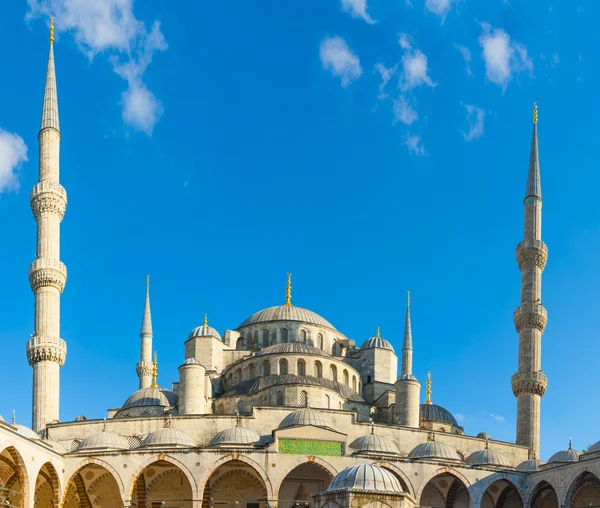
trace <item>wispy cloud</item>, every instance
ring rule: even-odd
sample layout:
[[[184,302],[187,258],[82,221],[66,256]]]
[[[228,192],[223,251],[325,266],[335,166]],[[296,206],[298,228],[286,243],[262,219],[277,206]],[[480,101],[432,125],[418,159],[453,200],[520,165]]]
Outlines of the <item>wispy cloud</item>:
[[[532,73],[533,69],[533,64],[527,53],[527,49],[524,45],[511,40],[510,36],[503,29],[493,29],[490,24],[484,23],[482,26],[483,33],[479,38],[479,42],[482,49],[482,56],[484,60],[486,68],[486,76],[489,80],[505,89],[514,74],[518,74],[525,71]]]
[[[490,417],[497,421],[501,422],[505,422],[505,417],[496,414],[490,413]]]
[[[378,100],[384,100],[390,96],[384,91],[387,85],[391,79],[397,72],[397,66],[389,68],[385,67],[385,65],[379,63],[375,65],[375,70],[380,74],[381,82],[378,88]]]
[[[320,58],[323,68],[329,71],[333,75],[341,78],[341,83],[343,87],[347,87],[352,81],[358,79],[362,74],[362,70],[358,56],[351,51],[346,42],[342,37],[336,36],[327,38],[322,41],[320,48]]]
[[[464,421],[466,416],[460,413],[456,413],[455,416],[456,420],[460,422]]]
[[[472,77],[473,73],[471,69],[470,64],[472,60],[471,52],[467,47],[454,43],[455,50],[456,49],[460,52],[465,62],[465,69],[468,75]]]
[[[484,110],[473,105],[464,104],[467,114],[467,120],[469,127],[468,131],[459,130],[467,142],[480,138],[484,132],[485,111]]]
[[[348,12],[352,17],[356,18],[360,18],[369,24],[373,24],[377,22],[370,17],[367,11],[367,0],[341,0],[341,4],[344,11]]]
[[[401,34],[399,38],[399,43],[404,52],[402,59],[402,65],[401,88],[405,90],[409,90],[422,85],[426,85],[432,87],[438,85],[433,82],[428,73],[428,61],[427,57],[421,50],[413,48],[410,37],[405,34]]]
[[[426,0],[425,5],[425,9],[430,12],[437,15],[442,19],[442,24],[445,20],[446,16],[451,8],[453,3],[455,3],[454,0]]]
[[[27,147],[24,141],[19,135],[0,129],[0,194],[9,190],[18,190],[19,186],[19,172],[23,163],[27,161]]]
[[[123,120],[125,124],[150,136],[163,111],[160,102],[148,88],[143,79],[143,75],[155,52],[165,50],[167,45],[158,22],[154,23],[149,32],[144,23],[137,19],[133,11],[133,0],[112,0],[92,1],[70,0],[27,0],[30,8],[26,18],[30,20],[54,12],[56,19],[56,31],[61,32],[72,32],[75,40],[81,51],[91,60],[99,54],[107,55],[116,73],[127,81],[127,88],[122,94],[121,100]]]
[[[408,134],[404,138],[404,143],[407,147],[410,154],[418,156],[422,156],[427,154],[424,147],[422,143],[422,139],[421,136]]]
[[[398,121],[406,125],[410,125],[415,122],[418,118],[418,114],[416,110],[411,103],[410,99],[402,95],[398,99],[394,99],[393,102],[394,122]]]

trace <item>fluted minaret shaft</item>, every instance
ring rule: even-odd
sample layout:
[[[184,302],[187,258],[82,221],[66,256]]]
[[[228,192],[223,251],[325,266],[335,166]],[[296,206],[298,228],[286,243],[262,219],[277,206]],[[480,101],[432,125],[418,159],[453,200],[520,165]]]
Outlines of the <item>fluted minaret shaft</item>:
[[[140,361],[136,364],[136,369],[139,379],[139,385],[140,389],[150,387],[152,383],[153,364],[152,359],[152,324],[150,306],[149,283],[149,276],[146,285],[146,296],[143,314],[142,327],[140,336],[141,342]]]
[[[534,110],[534,121],[525,203],[524,239],[517,247],[516,255],[521,273],[521,303],[514,313],[514,321],[519,337],[518,372],[512,376],[512,390],[517,399],[517,444],[528,446],[530,450],[530,457],[539,457],[540,435],[540,404],[547,387],[547,379],[541,368],[541,338],[547,322],[547,313],[541,301],[541,289],[542,273],[547,261],[548,252],[547,247],[541,240],[542,204],[537,125],[537,105]]]
[[[41,125],[38,137],[39,143],[39,181],[31,191],[30,202],[33,214],[37,222],[37,240],[36,259],[29,268],[29,280],[35,299],[34,322],[34,336],[28,341],[26,349],[28,360],[33,370],[32,429],[37,432],[45,428],[47,424],[59,418],[60,367],[64,364],[67,349],[66,344],[60,337],[60,296],[65,286],[67,274],[65,265],[60,261],[60,225],[66,209],[67,199],[66,192],[59,182],[59,154],[60,138],[56,82],[53,47],[53,23],[51,20],[51,34],[45,86]]]
[[[405,321],[404,333],[402,351],[402,355],[401,376],[412,376],[412,357],[413,353],[412,340],[412,336],[410,312],[410,303],[407,306]]]

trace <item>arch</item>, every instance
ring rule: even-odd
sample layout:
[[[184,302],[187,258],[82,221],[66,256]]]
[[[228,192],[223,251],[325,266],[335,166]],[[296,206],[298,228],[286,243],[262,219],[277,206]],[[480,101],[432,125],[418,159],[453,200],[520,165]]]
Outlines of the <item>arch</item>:
[[[335,382],[337,382],[337,368],[335,365],[331,365],[330,368],[330,375],[331,379]]]
[[[256,349],[258,346],[259,337],[259,333],[258,330],[255,330],[253,334],[251,349]]]
[[[237,339],[236,344],[236,350],[244,350],[244,338],[245,337],[241,336]]]
[[[255,366],[252,362],[248,367],[248,379],[253,379],[255,376]]]
[[[263,347],[267,347],[269,344],[269,331],[268,329],[264,329],[262,333],[262,343]]]
[[[333,479],[331,472],[326,468],[315,462],[304,462],[298,465],[286,474],[278,488],[278,508],[292,508],[301,504],[310,503],[313,493],[325,491]]]
[[[356,375],[353,375],[352,378],[352,388],[354,392],[357,392],[357,380]]]
[[[331,400],[329,395],[327,394],[325,395],[326,403],[326,408],[329,409],[331,408]]]
[[[299,376],[305,376],[306,374],[306,365],[304,360],[302,359],[298,359],[297,361],[297,365],[296,374]]]
[[[279,375],[287,375],[288,373],[288,363],[286,359],[281,359],[279,362]]]
[[[424,478],[415,495],[415,499],[419,506],[425,507],[430,506],[440,506],[440,495],[443,502],[442,506],[446,508],[468,508],[470,505],[470,497],[469,490],[471,483],[466,477],[459,472],[449,467],[445,467],[434,471]],[[455,481],[461,482],[458,486],[452,487]]]
[[[397,466],[395,464],[386,462],[384,461],[380,461],[375,464],[388,470],[396,476],[400,482],[405,491],[409,494],[414,498],[415,496],[415,491],[414,486],[411,481],[408,475]]]
[[[343,382],[345,386],[349,386],[349,374],[348,370],[344,369],[343,372]]]
[[[307,407],[309,403],[309,400],[308,393],[306,390],[302,390],[300,394],[300,406],[303,407]]]
[[[600,505],[600,479],[593,473],[589,471],[582,472],[571,482],[567,491],[564,504],[565,508],[581,508],[592,505]]]
[[[559,505],[557,493],[552,485],[546,481],[542,481],[535,486],[535,487],[532,491],[529,504],[530,508],[558,508]]]
[[[308,462],[306,458],[307,457],[299,456],[293,460],[287,468],[281,473],[281,477],[285,478],[287,476],[295,469],[303,464],[310,462],[315,464],[319,466],[325,470],[330,474],[333,479],[338,472],[338,470],[329,462],[323,459],[322,457],[312,456]],[[279,493],[280,484],[274,494],[277,497]]]
[[[268,360],[264,360],[262,366],[262,376],[265,377],[270,376],[271,374],[271,368],[270,363]]]
[[[51,462],[45,462],[40,468],[38,472],[35,484],[34,499],[34,506],[37,508],[53,508],[57,506],[61,490],[60,481],[56,470]]]
[[[26,500],[29,490],[29,479],[28,472],[23,459],[21,455],[14,446],[9,446],[0,451],[0,461],[3,466],[7,466],[6,471],[7,476],[4,485],[5,490],[0,491],[0,501],[5,503],[8,502],[15,506],[25,506]]]
[[[79,463],[67,482],[64,489],[61,503],[62,508],[97,506],[104,508],[123,508],[124,491],[122,479],[116,470],[105,461],[93,458],[86,458]]]
[[[308,335],[306,330],[302,329],[300,332],[299,339],[300,337],[300,342],[304,343],[305,344],[307,343]]]
[[[322,333],[319,333],[318,336],[317,347],[323,351],[324,349],[324,338]]]
[[[131,500],[138,504],[146,503],[150,504],[154,501],[168,501],[169,506],[175,506],[179,508],[192,508],[197,490],[197,485],[192,474],[182,462],[170,456],[161,456],[151,458],[132,475],[132,480],[129,489]]]
[[[492,475],[488,482],[489,483],[482,495],[482,498],[479,504],[480,508],[524,508],[524,503],[522,495],[520,491],[515,484],[508,479],[505,475]]]
[[[282,390],[276,392],[276,405],[279,406],[283,406],[285,402],[284,398],[284,394]]]
[[[287,328],[282,328],[281,327],[280,332],[281,343],[287,343],[289,339],[289,332]]]
[[[315,361],[314,368],[314,376],[318,378],[322,378],[323,376],[323,367],[321,362],[319,361]]]

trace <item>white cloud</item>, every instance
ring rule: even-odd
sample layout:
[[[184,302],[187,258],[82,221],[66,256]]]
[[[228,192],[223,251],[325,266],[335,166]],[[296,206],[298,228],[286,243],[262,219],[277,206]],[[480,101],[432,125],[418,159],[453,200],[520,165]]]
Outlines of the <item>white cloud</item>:
[[[490,413],[490,417],[491,417],[495,420],[501,422],[505,422],[505,418],[503,416]]]
[[[353,18],[362,18],[366,22],[370,24],[376,23],[376,21],[370,17],[367,11],[367,0],[341,0],[341,4],[343,9],[350,14]]]
[[[19,135],[0,129],[0,194],[8,190],[18,190],[19,186],[19,172],[22,164],[28,160],[27,155],[28,149],[23,140]]]
[[[388,83],[397,71],[397,66],[389,68],[385,67],[383,64],[379,63],[375,65],[375,69],[379,74],[381,78],[381,82],[378,88],[378,100],[385,100],[389,95],[385,92],[385,88]]]
[[[330,71],[334,76],[341,77],[341,83],[343,87],[347,87],[353,80],[358,79],[362,74],[359,57],[352,52],[343,38],[336,36],[327,38],[322,41],[320,48],[320,57],[323,68]]]
[[[465,420],[465,416],[463,414],[457,413],[455,415],[457,421],[461,422]]]
[[[431,87],[438,85],[432,81],[428,74],[428,60],[426,55],[418,49],[414,49],[409,38],[406,34],[401,34],[399,38],[399,43],[404,52],[402,59],[402,67],[403,71],[401,79],[401,88],[405,90],[410,90],[424,84]]]
[[[420,156],[426,155],[426,152],[422,144],[422,138],[417,135],[413,135],[407,134],[404,139],[404,144],[408,147],[409,153],[413,155]]]
[[[30,8],[26,19],[33,19],[54,12],[57,32],[72,32],[76,42],[81,50],[90,60],[99,54],[107,54],[116,73],[127,81],[129,87],[122,93],[122,117],[127,124],[150,135],[154,126],[160,117],[162,106],[143,81],[143,75],[152,58],[154,52],[166,50],[167,46],[158,22],[154,23],[149,33],[144,23],[136,18],[133,9],[133,0],[27,0]]]
[[[410,125],[418,119],[418,114],[416,110],[413,106],[405,96],[401,95],[398,99],[394,99],[393,103],[394,121],[399,121],[406,125]]]
[[[528,71],[531,75],[533,68],[533,64],[527,53],[526,47],[519,43],[512,41],[509,35],[503,29],[494,29],[488,24],[482,24],[483,33],[479,38],[479,42],[482,48],[482,55],[485,62],[486,70],[486,76],[489,80],[505,89],[514,74],[518,74],[523,71]]]
[[[453,0],[426,0],[425,5],[425,9],[441,17],[443,23],[447,14],[452,6]]]
[[[467,47],[454,43],[454,47],[460,52],[465,62],[465,69],[468,75],[471,76],[473,75],[470,65],[472,58],[470,50]]]
[[[469,126],[469,128],[467,132],[460,130],[461,133],[467,142],[480,138],[484,132],[484,126],[485,112],[484,110],[473,105],[464,104],[467,114],[467,119]]]

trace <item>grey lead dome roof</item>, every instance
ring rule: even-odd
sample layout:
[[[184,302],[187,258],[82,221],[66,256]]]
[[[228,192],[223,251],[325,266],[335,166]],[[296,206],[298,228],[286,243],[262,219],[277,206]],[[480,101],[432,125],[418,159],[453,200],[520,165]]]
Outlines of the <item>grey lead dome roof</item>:
[[[547,463],[565,463],[578,462],[579,458],[580,452],[569,447],[568,449],[560,451],[551,456]]]
[[[269,346],[260,350],[255,356],[260,356],[270,354],[287,354],[291,353],[308,354],[323,356],[329,356],[327,353],[311,345],[297,342],[277,344]]]
[[[193,329],[188,336],[188,340],[194,337],[203,336],[213,336],[221,340],[223,340],[221,336],[215,328],[208,326],[200,326]]]
[[[519,464],[516,469],[517,471],[526,472],[535,472],[540,470],[541,465],[546,463],[542,461],[537,459],[529,459]]]
[[[300,307],[282,305],[268,308],[260,311],[254,314],[244,321],[238,328],[256,324],[277,321],[297,321],[320,326],[336,330],[334,326],[322,317],[311,311]]]
[[[16,428],[18,434],[29,439],[40,439],[40,436],[27,426],[19,424],[12,424],[12,426]]]
[[[400,482],[391,472],[379,466],[371,464],[360,464],[362,465],[353,466],[343,470],[335,476],[326,491],[331,491],[351,489],[358,490],[399,493],[403,492]]]
[[[416,446],[409,454],[409,458],[414,459],[437,459],[463,462],[457,452],[449,446],[439,441],[427,441]]]
[[[209,446],[226,445],[252,445],[256,443],[260,440],[260,436],[256,432],[251,429],[237,426],[237,427],[228,428],[216,434],[211,441]]]
[[[400,453],[394,442],[387,438],[382,436],[371,434],[355,439],[349,446],[357,452],[376,452],[388,454],[394,454],[399,455]]]
[[[110,449],[124,450],[130,448],[129,444],[126,438],[111,432],[103,431],[102,432],[86,437],[78,446],[77,450]]]
[[[122,409],[126,409],[134,407],[149,406],[161,406],[165,407],[170,406],[176,406],[178,398],[176,394],[169,390],[158,387],[146,387],[135,392],[124,402]]]
[[[195,447],[196,443],[186,434],[180,430],[170,427],[160,429],[149,434],[143,441],[142,446],[172,446]]]
[[[360,348],[360,349],[364,349],[379,348],[394,351],[394,349],[390,342],[380,337],[371,337],[364,342]]]
[[[476,466],[488,466],[511,467],[511,465],[507,459],[500,453],[491,449],[485,448],[485,449],[476,451],[467,457],[466,461],[469,465]]]
[[[309,407],[306,407],[289,414],[283,419],[279,425],[279,429],[295,426],[305,426],[309,425],[331,429],[333,430],[332,424],[326,419],[322,413]]]
[[[458,423],[454,417],[449,411],[442,407],[438,405],[432,404],[420,404],[420,421],[430,421],[440,423],[445,423],[457,426],[459,426]]]

